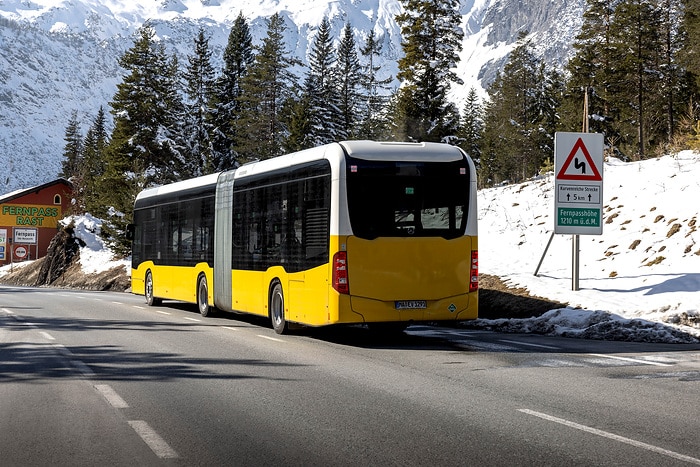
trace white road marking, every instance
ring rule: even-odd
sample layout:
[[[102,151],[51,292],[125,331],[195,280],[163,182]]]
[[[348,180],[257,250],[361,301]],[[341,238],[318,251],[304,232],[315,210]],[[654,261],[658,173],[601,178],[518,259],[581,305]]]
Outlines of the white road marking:
[[[157,313],[165,315],[169,315],[172,313],[164,311],[156,310],[156,314]]]
[[[594,428],[583,425],[570,421],[527,409],[518,409],[518,411],[546,420],[554,422],[562,425],[616,441],[653,452],[682,461],[698,465],[700,465],[700,459],[688,456],[652,445]]]
[[[618,356],[601,354],[588,354],[590,355],[598,357],[613,359],[641,364],[656,366],[673,366],[669,364],[658,362],[644,360]]]
[[[136,305],[133,305],[133,308],[140,309],[145,309],[145,307]]]
[[[73,355],[66,347],[61,344],[53,344],[54,349],[60,354],[65,357],[69,359],[73,357]]]
[[[464,346],[470,348],[475,348],[488,351],[501,352],[511,352],[518,351],[522,350],[522,349],[511,346],[502,345],[488,342],[480,341],[469,339],[456,339],[454,342],[459,346]]]
[[[189,317],[185,317],[184,319],[195,322],[201,322],[201,320],[194,318]]]
[[[94,372],[83,362],[78,360],[72,360],[71,363],[83,376],[87,378],[91,378],[95,376]]]
[[[239,331],[239,329],[237,328],[226,326],[221,326],[225,329],[227,329],[233,331]]]
[[[4,308],[1,309],[4,313],[12,315],[14,314],[11,310]]]
[[[93,371],[83,362],[79,360],[75,359],[75,355],[67,348],[61,344],[53,344],[54,349],[65,358],[68,359],[70,364],[75,368],[86,378],[93,378],[95,375]]]
[[[269,340],[277,342],[286,342],[283,340],[272,337],[263,335],[257,335],[257,337],[260,337]]]
[[[178,454],[149,426],[147,422],[139,420],[129,421],[129,424],[156,455],[158,458],[179,458]]]
[[[129,406],[124,399],[119,396],[113,389],[112,387],[106,384],[98,384],[94,385],[95,389],[115,408],[128,408]]]
[[[40,334],[45,338],[49,340],[55,340],[55,338],[47,332],[43,331],[40,331]]]
[[[501,339],[498,341],[502,342],[520,345],[532,347],[539,348],[554,350],[561,350],[561,348],[559,347],[546,345],[529,343],[518,341],[517,341]]]

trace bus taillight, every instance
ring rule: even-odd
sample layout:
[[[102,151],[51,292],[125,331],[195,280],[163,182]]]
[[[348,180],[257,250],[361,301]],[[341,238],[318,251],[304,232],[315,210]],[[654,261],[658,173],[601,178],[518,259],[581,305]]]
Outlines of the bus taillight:
[[[469,292],[474,292],[478,290],[478,250],[472,250],[471,255],[470,279],[469,288]]]
[[[339,251],[333,257],[333,275],[332,279],[333,287],[338,293],[345,294],[349,294],[349,286],[347,264],[347,252],[343,251]]]

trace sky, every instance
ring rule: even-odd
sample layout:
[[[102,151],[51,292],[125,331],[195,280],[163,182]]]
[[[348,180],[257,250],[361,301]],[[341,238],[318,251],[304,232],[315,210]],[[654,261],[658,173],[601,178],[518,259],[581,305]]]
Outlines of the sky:
[[[603,171],[603,233],[599,235],[580,235],[579,291],[572,288],[572,235],[552,235],[554,211],[554,173],[548,173],[523,183],[480,190],[478,194],[479,238],[479,273],[499,276],[511,286],[524,287],[533,295],[568,304],[566,308],[554,309],[541,316],[527,319],[478,320],[469,326],[485,329],[599,339],[678,343],[700,342],[700,234],[698,223],[700,210],[700,153],[686,151],[635,163],[612,158],[605,161]],[[74,219],[76,235],[88,243],[79,256],[85,273],[99,272],[121,264],[128,267],[129,259],[115,262],[97,235],[101,221],[88,215]],[[538,275],[534,274],[541,259]]]

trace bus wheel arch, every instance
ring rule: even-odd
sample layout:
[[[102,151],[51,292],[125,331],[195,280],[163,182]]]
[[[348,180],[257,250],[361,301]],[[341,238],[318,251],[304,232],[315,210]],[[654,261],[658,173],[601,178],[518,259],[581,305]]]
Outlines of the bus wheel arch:
[[[208,288],[208,284],[206,276],[204,273],[200,273],[197,279],[196,288],[196,300],[199,312],[204,317],[210,316],[214,311],[213,307],[209,306],[208,295],[209,295]]]
[[[285,315],[284,306],[284,297],[282,285],[278,279],[274,279],[270,284],[269,290],[268,305],[269,315],[273,329],[278,334],[283,334],[287,332],[289,328]]]
[[[161,298],[156,298],[154,294],[153,275],[150,269],[146,271],[144,282],[144,293],[147,305],[152,306],[159,306],[162,302]]]

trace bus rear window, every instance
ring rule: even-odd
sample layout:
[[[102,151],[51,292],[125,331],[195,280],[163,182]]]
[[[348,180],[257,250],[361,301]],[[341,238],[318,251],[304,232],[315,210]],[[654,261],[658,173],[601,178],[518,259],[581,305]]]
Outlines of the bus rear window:
[[[369,239],[380,237],[426,237],[437,236],[449,239],[463,235],[465,228],[469,193],[469,166],[466,159],[448,162],[422,162],[376,161],[347,158],[347,190],[349,214],[353,233],[360,238]]]

